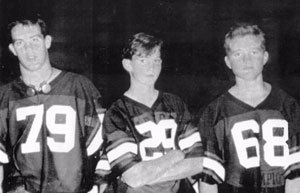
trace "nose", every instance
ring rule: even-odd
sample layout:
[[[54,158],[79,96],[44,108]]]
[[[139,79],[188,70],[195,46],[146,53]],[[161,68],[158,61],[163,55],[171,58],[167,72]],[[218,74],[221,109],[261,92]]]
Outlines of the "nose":
[[[153,60],[149,60],[147,63],[147,65],[146,65],[148,70],[149,70],[153,69],[154,65],[154,61]]]
[[[244,63],[248,63],[252,60],[251,53],[245,53],[243,56],[243,61]]]
[[[26,42],[24,47],[26,51],[32,51],[34,48],[33,44],[30,42]]]

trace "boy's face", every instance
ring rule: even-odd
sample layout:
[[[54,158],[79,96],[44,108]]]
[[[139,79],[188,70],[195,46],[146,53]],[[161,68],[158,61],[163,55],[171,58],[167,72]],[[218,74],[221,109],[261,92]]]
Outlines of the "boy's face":
[[[43,36],[41,32],[40,26],[38,24],[32,25],[28,25],[18,24],[11,29],[11,35],[13,42],[9,46],[10,51],[16,56],[18,57],[21,69],[22,67],[30,71],[34,71],[41,68],[45,62],[48,58],[48,50],[51,45],[51,36]]]
[[[230,50],[225,57],[225,62],[227,66],[231,69],[236,77],[246,80],[253,80],[262,75],[263,66],[265,65],[268,60],[268,52],[262,49],[261,44],[261,39],[253,35],[242,36],[236,37],[229,42]]]
[[[157,47],[153,49],[153,50],[149,55],[145,56],[141,56],[133,55],[130,64],[130,69],[128,70],[131,76],[131,78],[139,82],[140,83],[147,85],[154,85],[159,76],[159,75],[161,71],[161,65],[162,61],[161,58],[160,47]]]

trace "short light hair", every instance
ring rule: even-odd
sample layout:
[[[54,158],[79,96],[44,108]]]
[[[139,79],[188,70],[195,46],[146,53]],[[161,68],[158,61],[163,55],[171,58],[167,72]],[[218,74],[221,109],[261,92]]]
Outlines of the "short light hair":
[[[231,27],[229,31],[225,36],[224,47],[227,55],[230,51],[230,41],[237,37],[243,37],[248,35],[252,35],[260,39],[261,41],[261,48],[264,50],[266,50],[265,41],[265,35],[263,31],[256,25],[255,25],[248,23],[238,23]]]
[[[136,34],[131,38],[130,38],[128,42],[125,46],[123,50],[122,57],[124,59],[132,59],[133,54],[134,55],[141,56],[147,56],[151,54],[154,49],[158,47],[160,49],[162,46],[163,42],[162,40],[151,35],[147,34],[143,32],[141,32]]]

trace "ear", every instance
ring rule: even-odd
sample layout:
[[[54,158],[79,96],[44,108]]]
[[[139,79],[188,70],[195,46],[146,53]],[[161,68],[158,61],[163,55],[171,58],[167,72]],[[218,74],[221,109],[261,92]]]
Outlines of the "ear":
[[[269,58],[269,54],[266,50],[264,53],[264,59],[263,57],[264,62],[264,66],[266,64]]]
[[[231,66],[230,62],[227,56],[225,56],[224,59],[226,66],[230,69],[232,69]]]
[[[47,49],[49,49],[51,46],[52,40],[52,36],[48,35],[46,35],[45,38],[45,44]]]
[[[16,56],[17,56],[16,51],[12,43],[10,43],[9,46],[8,46],[10,51]]]
[[[127,72],[131,72],[132,68],[131,64],[131,60],[129,59],[123,59],[122,62],[123,67]]]

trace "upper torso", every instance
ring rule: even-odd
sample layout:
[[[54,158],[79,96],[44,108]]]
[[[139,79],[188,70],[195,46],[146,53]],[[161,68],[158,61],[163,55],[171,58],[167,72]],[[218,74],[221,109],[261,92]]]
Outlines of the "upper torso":
[[[75,192],[86,191],[83,184],[90,184],[87,177],[93,170],[93,165],[95,160],[88,158],[87,151],[90,141],[98,128],[95,127],[99,122],[93,99],[97,100],[100,96],[98,92],[87,80],[72,73],[62,72],[58,77],[51,82],[51,90],[48,94],[38,93],[32,97],[26,94],[27,87],[21,80],[17,80],[3,87],[1,91],[1,104],[0,108],[2,129],[1,132],[1,150],[9,156],[10,162],[14,162],[15,171],[12,175],[21,176],[24,180],[27,189],[31,192]]]
[[[108,142],[107,151],[108,158],[112,168],[113,172],[119,173],[119,175],[138,162],[156,159],[164,155],[169,151],[173,149],[179,149],[178,141],[178,137],[184,133],[184,125],[190,121],[190,116],[184,103],[176,96],[166,93],[160,93],[152,107],[148,107],[125,96],[124,96],[113,104],[106,114],[104,122],[105,136]],[[179,181],[172,181],[153,185],[147,185],[135,189],[128,187],[127,192],[143,192],[148,193],[155,192],[174,193],[178,191],[179,185]]]
[[[199,126],[202,137],[206,138],[207,144],[206,151],[217,157],[212,156],[208,159],[216,160],[224,166],[225,170],[225,181],[228,186],[226,191],[247,192],[253,192],[257,193],[268,192],[284,192],[285,177],[289,175],[288,162],[290,150],[300,145],[296,140],[295,134],[299,134],[300,113],[298,104],[294,100],[279,89],[273,88],[271,92],[267,98],[255,107],[253,107],[239,100],[227,92],[221,96],[207,107],[202,116]],[[209,170],[214,170],[213,167],[208,166]],[[299,160],[294,163],[299,163]]]

